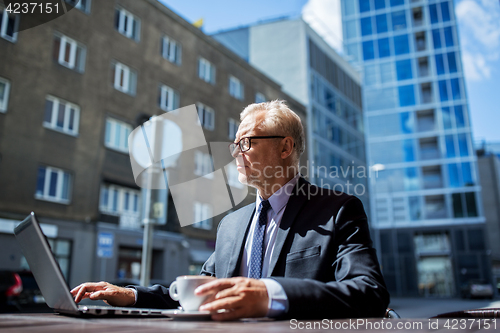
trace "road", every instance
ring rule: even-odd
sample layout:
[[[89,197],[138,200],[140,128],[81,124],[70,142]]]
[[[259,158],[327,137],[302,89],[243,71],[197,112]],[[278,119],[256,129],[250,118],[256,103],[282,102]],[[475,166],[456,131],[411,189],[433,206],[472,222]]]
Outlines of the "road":
[[[438,299],[420,298],[397,298],[393,297],[389,307],[394,309],[402,318],[429,318],[438,314],[456,311],[483,308],[500,308],[500,300],[496,299],[492,300],[484,300],[482,299],[474,300],[455,298]]]

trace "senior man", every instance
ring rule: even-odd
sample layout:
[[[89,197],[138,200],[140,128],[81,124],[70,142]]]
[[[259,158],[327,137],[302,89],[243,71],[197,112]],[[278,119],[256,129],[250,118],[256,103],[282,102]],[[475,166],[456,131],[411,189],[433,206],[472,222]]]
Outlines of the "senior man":
[[[201,274],[219,278],[201,286],[195,292],[201,295],[208,294],[215,295],[199,309],[211,311],[213,320],[229,320],[252,317],[268,317],[307,319],[369,317],[382,317],[389,302],[389,297],[370,238],[367,218],[360,200],[353,196],[317,187],[306,181],[299,173],[299,159],[304,150],[305,138],[300,118],[282,100],[248,105],[241,114],[241,122],[234,143],[230,145],[230,151],[237,162],[239,181],[257,189],[256,202],[227,215],[219,224],[215,251],[203,266]],[[162,308],[177,308],[178,304],[169,297],[168,289],[162,286],[125,288],[115,286],[105,282],[83,284],[71,290],[76,302],[84,298],[105,300],[111,305]]]

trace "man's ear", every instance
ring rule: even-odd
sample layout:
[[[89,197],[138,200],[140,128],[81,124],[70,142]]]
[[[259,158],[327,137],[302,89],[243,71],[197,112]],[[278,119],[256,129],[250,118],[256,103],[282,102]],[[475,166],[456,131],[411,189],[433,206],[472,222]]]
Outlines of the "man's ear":
[[[292,137],[287,137],[283,139],[282,144],[281,158],[284,159],[288,158],[293,152],[294,144],[295,146],[294,141]]]

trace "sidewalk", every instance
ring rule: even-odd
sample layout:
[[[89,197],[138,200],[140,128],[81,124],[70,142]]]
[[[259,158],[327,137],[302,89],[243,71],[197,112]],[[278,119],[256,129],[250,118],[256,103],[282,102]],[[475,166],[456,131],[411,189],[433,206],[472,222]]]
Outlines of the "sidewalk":
[[[481,308],[500,308],[500,300],[496,299],[491,300],[485,299],[474,300],[455,298],[448,298],[444,299],[434,298],[400,298],[392,297],[389,307],[393,309],[403,318],[428,318],[440,314],[454,311],[467,310]]]

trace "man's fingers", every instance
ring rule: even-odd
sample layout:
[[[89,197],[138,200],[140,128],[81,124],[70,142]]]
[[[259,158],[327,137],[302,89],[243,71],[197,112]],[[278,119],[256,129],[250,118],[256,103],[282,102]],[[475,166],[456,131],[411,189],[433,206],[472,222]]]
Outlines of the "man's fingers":
[[[216,321],[222,321],[235,320],[246,317],[245,316],[245,312],[246,312],[244,308],[240,308],[229,311],[228,311],[217,313],[212,314],[212,319]]]
[[[209,311],[214,312],[220,310],[230,310],[238,308],[244,305],[242,299],[238,297],[227,297],[220,299],[212,301],[214,302],[207,303],[203,305],[200,307],[200,311]]]
[[[232,287],[234,285],[234,281],[230,279],[219,279],[212,281],[202,285],[195,289],[195,294],[198,295],[203,295],[215,293],[220,291],[221,290]]]

